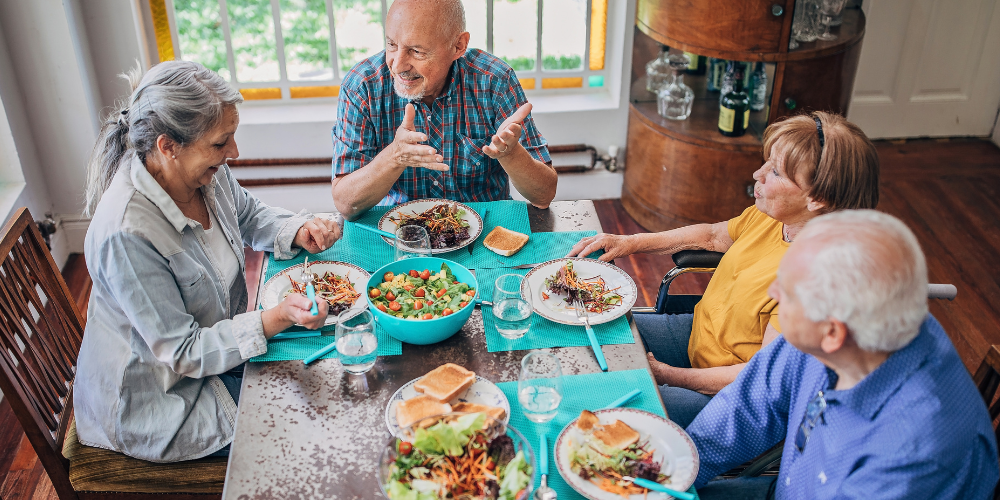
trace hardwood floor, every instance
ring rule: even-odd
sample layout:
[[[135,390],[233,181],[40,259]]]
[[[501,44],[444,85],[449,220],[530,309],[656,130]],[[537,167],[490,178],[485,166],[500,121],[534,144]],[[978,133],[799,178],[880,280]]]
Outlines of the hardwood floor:
[[[880,209],[899,217],[915,232],[927,256],[930,280],[937,283],[952,283],[958,287],[958,297],[953,301],[934,300],[930,308],[948,332],[967,367],[974,372],[990,344],[1000,344],[1000,252],[1000,148],[983,140],[877,142],[882,168]],[[50,483],[5,398],[0,404],[0,500],[40,500],[57,498]],[[641,290],[637,305],[654,304],[660,279],[673,265],[669,256],[633,255],[616,262],[635,279]],[[596,203],[599,217],[606,231],[621,234],[646,232],[625,213],[619,200],[601,200]],[[82,256],[72,255],[63,272],[71,292],[85,315],[91,285]],[[685,275],[674,282],[672,293],[701,293],[708,282],[709,275]],[[247,254],[248,287],[254,297],[264,255],[249,250]]]

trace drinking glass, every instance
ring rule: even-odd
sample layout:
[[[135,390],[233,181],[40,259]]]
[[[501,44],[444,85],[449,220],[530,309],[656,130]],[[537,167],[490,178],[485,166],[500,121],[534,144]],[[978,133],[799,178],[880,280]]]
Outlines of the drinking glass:
[[[819,9],[818,0],[796,0],[792,29],[792,36],[790,41],[789,48],[793,50],[799,47],[798,42],[810,42],[815,41],[818,35],[818,11]]]
[[[396,238],[394,243],[395,249],[395,260],[400,260],[415,257],[427,257],[431,256],[431,247],[429,237],[425,228],[421,226],[411,225],[405,225],[396,229]]]
[[[561,368],[559,360],[554,355],[539,351],[527,354],[522,360],[518,386],[518,400],[526,417],[533,422],[538,423],[548,422],[556,416],[562,397]]]
[[[492,312],[496,320],[497,330],[500,335],[508,339],[516,339],[522,337],[529,329],[532,310],[531,292],[526,286],[522,291],[523,276],[516,274],[506,274],[497,278],[494,284]]]
[[[667,85],[661,88],[658,93],[658,113],[668,119],[675,120],[686,120],[691,113],[694,97],[693,89],[683,83],[683,75],[689,63],[689,58],[682,54],[669,55],[668,60],[673,73]]]
[[[818,36],[817,39],[827,41],[832,41],[837,39],[836,35],[830,33],[830,29],[833,18],[841,12],[847,0],[820,0],[820,19],[824,29],[823,33]]]
[[[345,371],[354,374],[363,374],[369,371],[376,363],[378,342],[374,332],[375,325],[372,313],[366,310],[360,313],[356,311],[348,310],[341,313],[338,317],[335,333],[335,344]]]

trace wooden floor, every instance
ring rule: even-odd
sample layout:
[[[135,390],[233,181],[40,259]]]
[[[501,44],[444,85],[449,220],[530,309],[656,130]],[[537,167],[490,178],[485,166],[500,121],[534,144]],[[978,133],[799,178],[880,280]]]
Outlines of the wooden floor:
[[[990,344],[1000,344],[1000,182],[1000,148],[986,141],[974,140],[877,142],[882,168],[881,201],[879,209],[900,217],[914,230],[927,256],[931,282],[956,284],[959,291],[956,301],[932,301],[931,312],[942,322],[968,369],[975,370]],[[0,404],[0,500],[55,499],[51,485],[5,399]],[[654,304],[660,279],[674,265],[668,256],[633,255],[616,262],[636,280],[641,290],[637,305]],[[644,232],[627,214],[618,200],[596,201],[599,218],[606,231],[621,234]],[[90,282],[81,256],[71,256],[63,273],[75,298],[85,315]],[[701,293],[708,281],[708,275],[686,275],[674,282],[672,293]],[[260,252],[247,252],[248,284],[254,297],[262,258]]]

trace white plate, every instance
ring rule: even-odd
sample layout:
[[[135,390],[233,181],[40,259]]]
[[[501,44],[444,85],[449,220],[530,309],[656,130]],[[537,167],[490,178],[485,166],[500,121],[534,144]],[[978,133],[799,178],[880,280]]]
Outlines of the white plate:
[[[353,317],[368,307],[368,303],[364,295],[370,274],[358,266],[347,263],[335,261],[317,261],[309,263],[310,272],[322,277],[327,272],[332,272],[341,276],[347,275],[355,289],[361,294],[349,310],[354,313],[347,318]],[[275,307],[284,299],[286,292],[292,288],[288,277],[290,272],[292,278],[298,282],[301,271],[304,264],[298,264],[282,271],[270,278],[264,285],[260,301],[262,307],[266,310]],[[329,325],[337,323],[339,317],[330,315],[324,324]]]
[[[398,227],[397,223],[391,220],[390,217],[397,217],[400,212],[409,215],[413,213],[419,214],[441,204],[454,204],[466,212],[462,219],[469,224],[469,238],[453,247],[438,249],[432,249],[431,254],[438,254],[451,252],[465,247],[473,243],[483,230],[483,222],[479,214],[470,207],[462,203],[443,199],[425,199],[412,201],[398,205],[383,215],[378,224],[378,228],[394,234]],[[383,240],[391,246],[395,244],[390,238],[383,236]]]
[[[545,318],[558,323],[570,325],[582,325],[570,303],[565,302],[565,296],[549,291],[545,283],[546,279],[556,274],[557,270],[568,261],[572,261],[577,275],[582,278],[602,277],[609,289],[619,288],[615,291],[623,298],[621,303],[602,313],[590,313],[590,324],[595,325],[609,322],[625,314],[634,306],[637,296],[637,287],[631,277],[621,269],[611,264],[597,260],[581,258],[560,258],[537,265],[528,272],[522,283],[522,290],[526,287],[530,287],[534,311]],[[543,293],[548,295],[548,299],[544,298]]]
[[[699,457],[696,447],[686,432],[673,422],[664,418],[641,410],[625,408],[594,411],[602,424],[609,424],[619,419],[640,433],[640,441],[648,440],[654,454],[654,460],[662,463],[661,473],[670,475],[670,482],[663,485],[681,491],[687,491],[693,484],[697,477],[699,469]],[[572,488],[585,497],[592,500],[623,500],[620,495],[601,490],[597,485],[572,472],[569,459],[571,446],[583,438],[583,434],[575,425],[577,420],[573,419],[559,434],[554,449],[556,465],[560,474]],[[649,491],[648,499],[660,499],[673,498],[663,493]],[[629,500],[642,500],[644,495],[629,496]]]
[[[508,424],[510,417],[510,405],[506,396],[500,388],[490,381],[477,375],[476,380],[468,389],[448,403],[465,402],[502,408],[506,411],[503,420],[504,424]],[[385,421],[390,433],[395,436],[401,429],[397,424],[396,415],[396,403],[421,395],[413,386],[421,377],[409,382],[396,391],[389,400],[385,410]]]

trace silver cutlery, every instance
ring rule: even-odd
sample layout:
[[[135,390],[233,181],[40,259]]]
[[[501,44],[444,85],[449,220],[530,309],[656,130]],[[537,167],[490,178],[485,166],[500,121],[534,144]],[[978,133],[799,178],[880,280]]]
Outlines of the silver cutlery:
[[[680,500],[695,500],[696,496],[693,494],[672,489],[662,485],[656,482],[640,478],[636,478],[629,476],[623,476],[621,480],[629,481],[638,486],[648,489],[668,494]]]
[[[587,334],[596,358],[602,371],[608,371],[607,364],[600,345],[590,324],[589,314],[582,300],[578,298],[574,302],[574,310],[578,320],[584,324]]]
[[[556,491],[547,486],[548,466],[548,443],[546,433],[540,433],[539,464],[539,471],[541,475],[540,487],[534,492],[533,496],[534,500],[554,500],[558,497]]]

